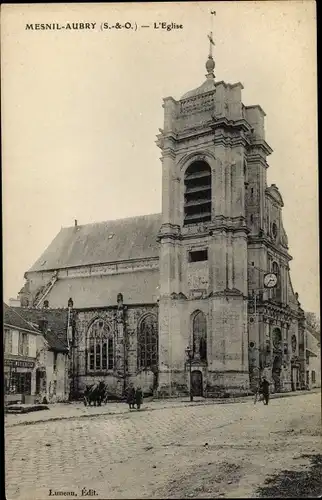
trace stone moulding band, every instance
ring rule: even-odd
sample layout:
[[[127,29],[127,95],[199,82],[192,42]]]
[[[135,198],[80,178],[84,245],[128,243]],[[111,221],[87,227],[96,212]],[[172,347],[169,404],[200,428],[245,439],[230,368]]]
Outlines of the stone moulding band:
[[[159,258],[155,259],[151,259],[136,261],[132,261],[124,262],[102,265],[90,265],[83,268],[75,268],[63,269],[59,270],[59,279],[69,278],[86,277],[108,275],[142,271],[148,270],[153,271],[159,269]]]

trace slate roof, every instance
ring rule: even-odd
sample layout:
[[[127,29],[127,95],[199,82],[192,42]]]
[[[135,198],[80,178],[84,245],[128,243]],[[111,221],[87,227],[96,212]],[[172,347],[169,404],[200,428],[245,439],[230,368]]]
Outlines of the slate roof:
[[[42,320],[47,320],[48,324],[48,330],[43,334],[51,349],[58,351],[67,351],[67,330],[68,314],[67,309],[39,309],[16,307],[11,309],[15,311],[18,315],[35,324],[39,325]]]
[[[161,225],[161,214],[152,214],[128,218],[63,228],[41,256],[29,270],[29,272],[52,270],[77,266],[81,266],[146,258],[159,258],[159,245],[156,238]]]
[[[6,325],[29,331],[35,333],[41,333],[39,329],[38,329],[32,325],[25,319],[24,315],[21,315],[19,310],[17,310],[21,308],[13,308],[4,303],[3,304],[3,323]]]

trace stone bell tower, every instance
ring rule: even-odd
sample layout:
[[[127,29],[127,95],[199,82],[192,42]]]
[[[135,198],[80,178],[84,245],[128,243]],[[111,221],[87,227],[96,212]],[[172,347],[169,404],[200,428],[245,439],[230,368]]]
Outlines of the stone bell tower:
[[[252,121],[257,120],[256,109],[251,109],[251,121],[248,120],[248,109],[242,104],[241,93],[243,87],[241,83],[229,84],[215,81],[214,69],[215,63],[212,54],[212,39],[210,35],[210,51],[206,65],[206,79],[201,86],[187,93],[177,101],[171,97],[164,98],[164,126],[157,138],[157,144],[162,152],[162,225],[159,232],[160,250],[159,354],[159,394],[174,395],[188,391],[190,383],[186,349],[190,345],[192,360],[192,385],[196,395],[213,396],[225,393],[247,393],[249,385],[247,327],[247,229],[245,213],[246,152],[253,129]]]

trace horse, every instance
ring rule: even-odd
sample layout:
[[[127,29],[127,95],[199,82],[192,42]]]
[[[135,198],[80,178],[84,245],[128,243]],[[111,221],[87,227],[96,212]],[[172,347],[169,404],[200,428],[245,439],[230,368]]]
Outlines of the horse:
[[[91,385],[87,385],[85,390],[84,393],[84,405],[87,406],[88,404],[90,407],[92,402],[95,406],[101,406],[102,404],[105,400],[106,399],[107,387],[103,381],[98,382],[100,383],[95,383]]]

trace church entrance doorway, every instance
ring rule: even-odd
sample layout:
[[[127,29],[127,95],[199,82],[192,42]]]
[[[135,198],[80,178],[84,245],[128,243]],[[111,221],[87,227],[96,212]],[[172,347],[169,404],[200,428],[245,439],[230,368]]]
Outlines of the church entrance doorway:
[[[297,367],[292,367],[291,374],[291,385],[292,391],[297,391],[295,390],[299,389],[299,371]]]
[[[281,390],[281,372],[282,360],[281,355],[277,355],[274,359],[272,370],[272,376],[274,383],[274,388],[275,392],[280,392]]]
[[[192,394],[195,396],[203,396],[203,381],[202,372],[199,370],[193,370],[191,374],[191,378]]]

